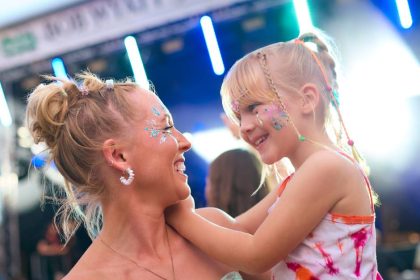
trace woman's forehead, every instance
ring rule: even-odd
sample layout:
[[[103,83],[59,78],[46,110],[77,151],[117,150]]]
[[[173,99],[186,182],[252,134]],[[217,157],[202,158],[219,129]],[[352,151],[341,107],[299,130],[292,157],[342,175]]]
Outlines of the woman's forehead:
[[[172,118],[170,112],[160,99],[155,93],[151,92],[145,92],[140,96],[140,101],[142,105],[143,110],[145,110],[147,118],[148,117],[155,117],[164,119],[167,117]]]

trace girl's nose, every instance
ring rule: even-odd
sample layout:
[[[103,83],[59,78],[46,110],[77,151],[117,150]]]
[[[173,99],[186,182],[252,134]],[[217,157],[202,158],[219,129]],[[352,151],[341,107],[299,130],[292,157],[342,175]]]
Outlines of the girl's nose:
[[[254,129],[256,124],[256,120],[255,116],[252,115],[242,116],[240,123],[240,132],[243,138],[245,136]]]

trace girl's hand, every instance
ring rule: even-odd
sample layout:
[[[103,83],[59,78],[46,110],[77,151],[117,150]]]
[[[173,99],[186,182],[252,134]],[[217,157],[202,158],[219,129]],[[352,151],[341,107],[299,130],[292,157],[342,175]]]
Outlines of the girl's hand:
[[[167,208],[165,211],[166,222],[172,226],[176,229],[182,223],[188,219],[188,215],[191,215],[194,211],[195,213],[195,203],[193,197],[190,195],[189,197]]]

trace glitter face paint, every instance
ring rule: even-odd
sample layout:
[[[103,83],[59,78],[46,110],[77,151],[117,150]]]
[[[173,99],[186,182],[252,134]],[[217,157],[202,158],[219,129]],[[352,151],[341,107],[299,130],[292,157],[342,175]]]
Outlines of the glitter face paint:
[[[152,107],[152,113],[156,116],[160,116],[161,114],[159,110],[155,107]]]
[[[257,120],[261,127],[264,123],[270,123],[273,128],[277,131],[279,131],[288,123],[289,119],[287,113],[282,110],[279,106],[274,104],[269,104],[271,105],[260,105],[260,107],[256,115]]]
[[[233,100],[231,103],[231,108],[233,112],[238,113],[239,113],[239,107],[240,105],[238,100]]]
[[[172,135],[172,131],[170,130],[172,126],[163,129],[158,127],[156,119],[152,119],[146,121],[147,126],[143,129],[149,132],[151,138],[158,138],[160,135],[159,143],[161,144],[166,142],[167,138],[168,135]],[[151,109],[153,115],[157,117],[161,116],[162,112],[157,108],[153,106]],[[167,109],[162,105],[161,104],[161,109],[165,112],[167,112]]]

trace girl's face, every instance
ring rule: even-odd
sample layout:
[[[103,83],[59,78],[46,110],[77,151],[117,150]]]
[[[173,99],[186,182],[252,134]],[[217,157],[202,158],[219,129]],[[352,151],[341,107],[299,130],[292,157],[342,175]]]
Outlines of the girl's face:
[[[278,102],[262,102],[255,100],[250,100],[246,102],[248,105],[238,106],[237,115],[240,121],[240,129],[242,138],[258,151],[264,163],[268,164],[272,164],[287,156],[290,152],[293,142],[296,138],[296,134],[291,126],[289,116],[285,109]]]

